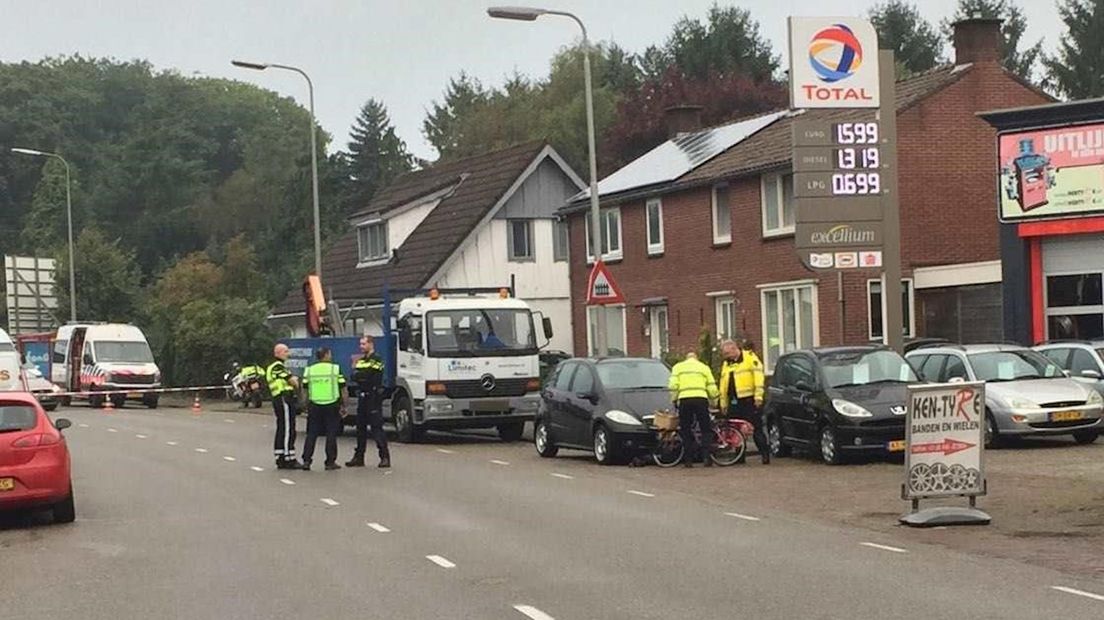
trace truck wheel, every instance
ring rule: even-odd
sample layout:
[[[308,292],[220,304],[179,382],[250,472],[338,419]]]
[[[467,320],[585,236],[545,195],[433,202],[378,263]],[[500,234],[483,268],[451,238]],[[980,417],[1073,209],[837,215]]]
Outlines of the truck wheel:
[[[124,407],[126,403],[126,399],[125,395],[114,395],[110,397],[112,404],[115,408],[119,409]]]
[[[501,440],[505,442],[515,442],[521,440],[524,430],[524,422],[519,423],[501,424],[497,426],[497,431]]]
[[[101,409],[105,402],[105,397],[100,395],[96,395],[92,394],[94,395],[89,395],[88,402],[91,408],[97,409]]]
[[[409,400],[405,397],[401,397],[395,401],[393,408],[393,416],[398,440],[403,443],[415,443],[421,440],[424,434],[422,429],[417,428],[413,421],[412,410]]]
[[[150,409],[157,409],[159,402],[159,396],[156,394],[147,394],[143,396],[142,402],[145,406]]]

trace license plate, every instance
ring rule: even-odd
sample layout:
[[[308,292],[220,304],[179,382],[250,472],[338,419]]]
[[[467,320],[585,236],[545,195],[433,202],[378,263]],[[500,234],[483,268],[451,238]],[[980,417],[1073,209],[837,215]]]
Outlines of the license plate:
[[[1056,422],[1071,421],[1080,420],[1083,416],[1081,412],[1077,411],[1065,411],[1061,412],[1056,412],[1051,414],[1051,421]]]
[[[508,400],[490,400],[486,401],[473,401],[470,406],[472,411],[484,413],[499,413],[507,411],[510,409],[509,402]]]
[[[15,486],[14,478],[0,478],[0,492],[14,490]]]
[[[891,452],[897,452],[904,451],[907,446],[907,442],[904,440],[889,441],[887,445],[887,450]]]
[[[128,392],[127,394],[127,398],[140,398],[142,394],[140,393],[142,392]]]

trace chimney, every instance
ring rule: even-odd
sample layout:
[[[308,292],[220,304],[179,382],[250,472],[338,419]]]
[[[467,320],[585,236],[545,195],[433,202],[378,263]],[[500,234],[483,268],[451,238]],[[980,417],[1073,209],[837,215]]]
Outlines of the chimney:
[[[668,139],[675,138],[678,134],[697,131],[701,129],[702,125],[701,115],[704,107],[697,105],[679,105],[667,108],[664,112]]]
[[[1001,58],[1001,51],[1002,37],[1000,29],[1002,20],[974,17],[953,23],[953,42],[955,50],[955,63],[959,65],[983,62],[999,62]]]

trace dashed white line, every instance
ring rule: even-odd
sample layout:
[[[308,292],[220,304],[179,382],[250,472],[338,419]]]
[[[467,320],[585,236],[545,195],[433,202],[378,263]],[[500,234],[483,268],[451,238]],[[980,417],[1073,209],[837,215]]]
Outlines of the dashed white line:
[[[897,553],[909,553],[906,549],[884,545],[879,544],[870,542],[861,542],[860,545],[876,549]]]
[[[649,497],[647,498],[655,497],[655,494],[645,492],[636,490],[628,490],[627,493],[643,497]]]
[[[85,423],[80,423],[78,426],[81,428],[89,428],[89,425]]]
[[[223,460],[230,462],[234,462],[238,459],[232,456],[222,456]]]
[[[174,446],[178,445],[178,442],[174,441],[168,441],[167,440],[166,445],[170,446]]]
[[[295,485],[295,481],[286,478],[282,478],[281,477],[280,482],[286,485]]]
[[[340,505],[339,503],[331,498],[320,498],[320,501],[328,506],[332,507]]]
[[[205,448],[199,447],[201,448],[195,448],[195,452],[200,453],[206,453],[209,451]]]
[[[534,607],[529,605],[514,605],[514,609],[532,620],[555,620],[553,617]]]
[[[494,459],[494,460],[489,461],[493,464],[500,465],[509,465],[510,463],[506,461]]]
[[[117,429],[113,428],[109,428],[108,427],[107,432],[113,433],[117,433],[118,431]]]
[[[426,558],[432,562],[443,568],[455,568],[456,565],[454,563],[443,557],[438,555],[427,555]]]
[[[373,522],[367,522],[367,526],[379,533],[389,533],[391,530],[379,523]]]
[[[1080,596],[1100,601],[1104,601],[1104,595],[1101,595],[1072,588],[1061,586],[1051,586],[1052,589],[1066,593]]]
[[[438,448],[436,451],[443,454],[455,454],[455,451],[453,450],[442,448]]]
[[[749,521],[759,521],[762,520],[758,517],[756,517],[739,513],[730,512],[726,512],[725,515],[739,519]]]
[[[235,420],[231,419],[224,419],[224,422],[229,423],[235,423]]]
[[[148,439],[148,436],[143,434],[137,434],[134,436],[138,439]]]
[[[251,469],[252,470],[256,472],[263,472],[265,468],[257,466],[252,466]]]
[[[568,475],[569,474],[556,473],[554,472],[550,474],[551,476],[563,479],[569,480],[574,479],[574,476]]]

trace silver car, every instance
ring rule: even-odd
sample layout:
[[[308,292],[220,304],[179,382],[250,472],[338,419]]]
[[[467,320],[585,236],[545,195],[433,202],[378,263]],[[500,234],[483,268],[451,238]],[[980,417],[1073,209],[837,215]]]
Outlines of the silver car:
[[[1044,356],[1030,349],[1014,345],[943,345],[912,350],[906,357],[924,380],[933,382],[986,381],[986,404],[987,408],[986,447],[996,447],[1012,438],[1034,435],[1071,435],[1080,444],[1094,443],[1103,428],[1101,418],[1104,407],[1104,397],[1092,387],[1070,379],[1065,371]]]
[[[1068,372],[1071,378],[1092,386],[1104,394],[1104,341],[1096,341],[1058,341],[1045,343],[1034,348],[1064,370]]]

